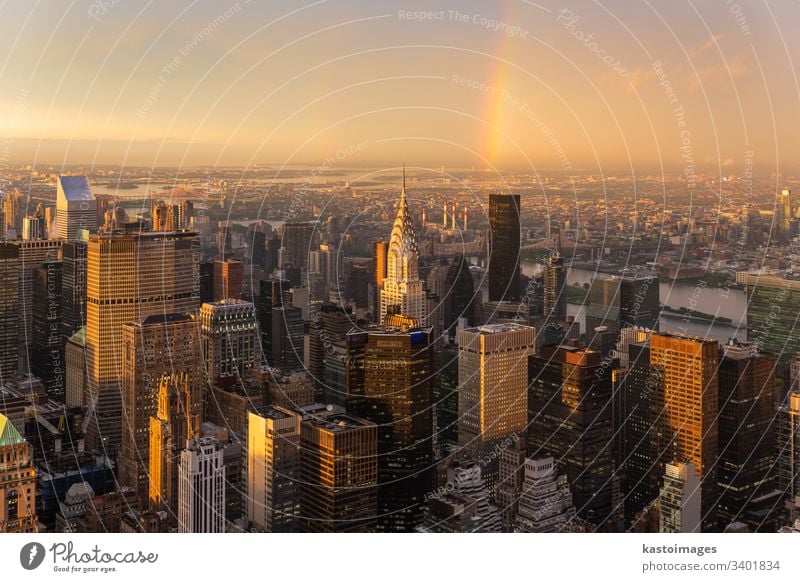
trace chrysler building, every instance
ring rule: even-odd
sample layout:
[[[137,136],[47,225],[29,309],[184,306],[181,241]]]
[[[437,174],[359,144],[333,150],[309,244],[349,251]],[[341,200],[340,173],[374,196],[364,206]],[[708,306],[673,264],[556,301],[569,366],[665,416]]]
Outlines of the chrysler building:
[[[405,188],[405,167],[403,173],[403,185],[396,217],[392,229],[388,248],[387,275],[380,293],[380,323],[385,326],[389,317],[393,315],[400,315],[414,320],[417,325],[422,325],[426,318],[426,297],[423,283],[419,277],[419,258],[417,241],[413,221],[409,211]]]

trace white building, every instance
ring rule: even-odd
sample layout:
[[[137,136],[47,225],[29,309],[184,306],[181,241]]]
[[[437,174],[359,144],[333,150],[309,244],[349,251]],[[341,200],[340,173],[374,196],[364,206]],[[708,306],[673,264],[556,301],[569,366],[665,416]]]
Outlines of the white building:
[[[70,241],[76,240],[79,229],[86,229],[93,233],[97,228],[97,201],[91,192],[86,176],[59,176],[57,181],[56,220],[56,236]]]
[[[701,483],[695,472],[694,464],[674,462],[666,465],[664,483],[659,494],[660,522],[659,532],[664,533],[697,533],[701,531]]]
[[[224,454],[222,444],[214,438],[207,437],[187,441],[187,447],[181,453],[179,470],[178,501],[178,532],[183,533],[225,533],[225,479]]]

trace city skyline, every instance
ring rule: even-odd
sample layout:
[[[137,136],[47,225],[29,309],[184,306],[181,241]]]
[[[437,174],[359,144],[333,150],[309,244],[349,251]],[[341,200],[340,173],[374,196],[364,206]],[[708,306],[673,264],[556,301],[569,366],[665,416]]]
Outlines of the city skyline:
[[[800,2],[623,0],[406,0],[269,0],[132,0],[0,1],[0,535],[9,573],[116,574],[120,580],[160,577],[315,576],[496,579],[632,579],[635,574],[792,574],[791,535],[717,536],[800,533],[800,160],[793,131],[800,90],[794,59],[800,43],[789,27],[800,18]],[[357,556],[344,533],[368,534]],[[504,534],[500,558],[497,536],[427,536],[434,533]]]

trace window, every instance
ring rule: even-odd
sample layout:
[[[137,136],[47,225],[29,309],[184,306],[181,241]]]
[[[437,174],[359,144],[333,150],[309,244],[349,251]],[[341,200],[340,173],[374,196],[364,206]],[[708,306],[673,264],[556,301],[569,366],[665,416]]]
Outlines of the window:
[[[18,492],[15,490],[11,490],[7,496],[7,520],[9,521],[18,519]]]

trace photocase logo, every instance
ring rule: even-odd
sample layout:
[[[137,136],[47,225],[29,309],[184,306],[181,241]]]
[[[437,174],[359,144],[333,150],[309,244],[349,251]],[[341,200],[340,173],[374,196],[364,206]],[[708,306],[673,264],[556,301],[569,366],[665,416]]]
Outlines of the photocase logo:
[[[43,545],[37,542],[32,542],[24,545],[20,552],[20,562],[23,568],[27,570],[33,570],[39,567],[42,563],[45,557],[45,549]]]

